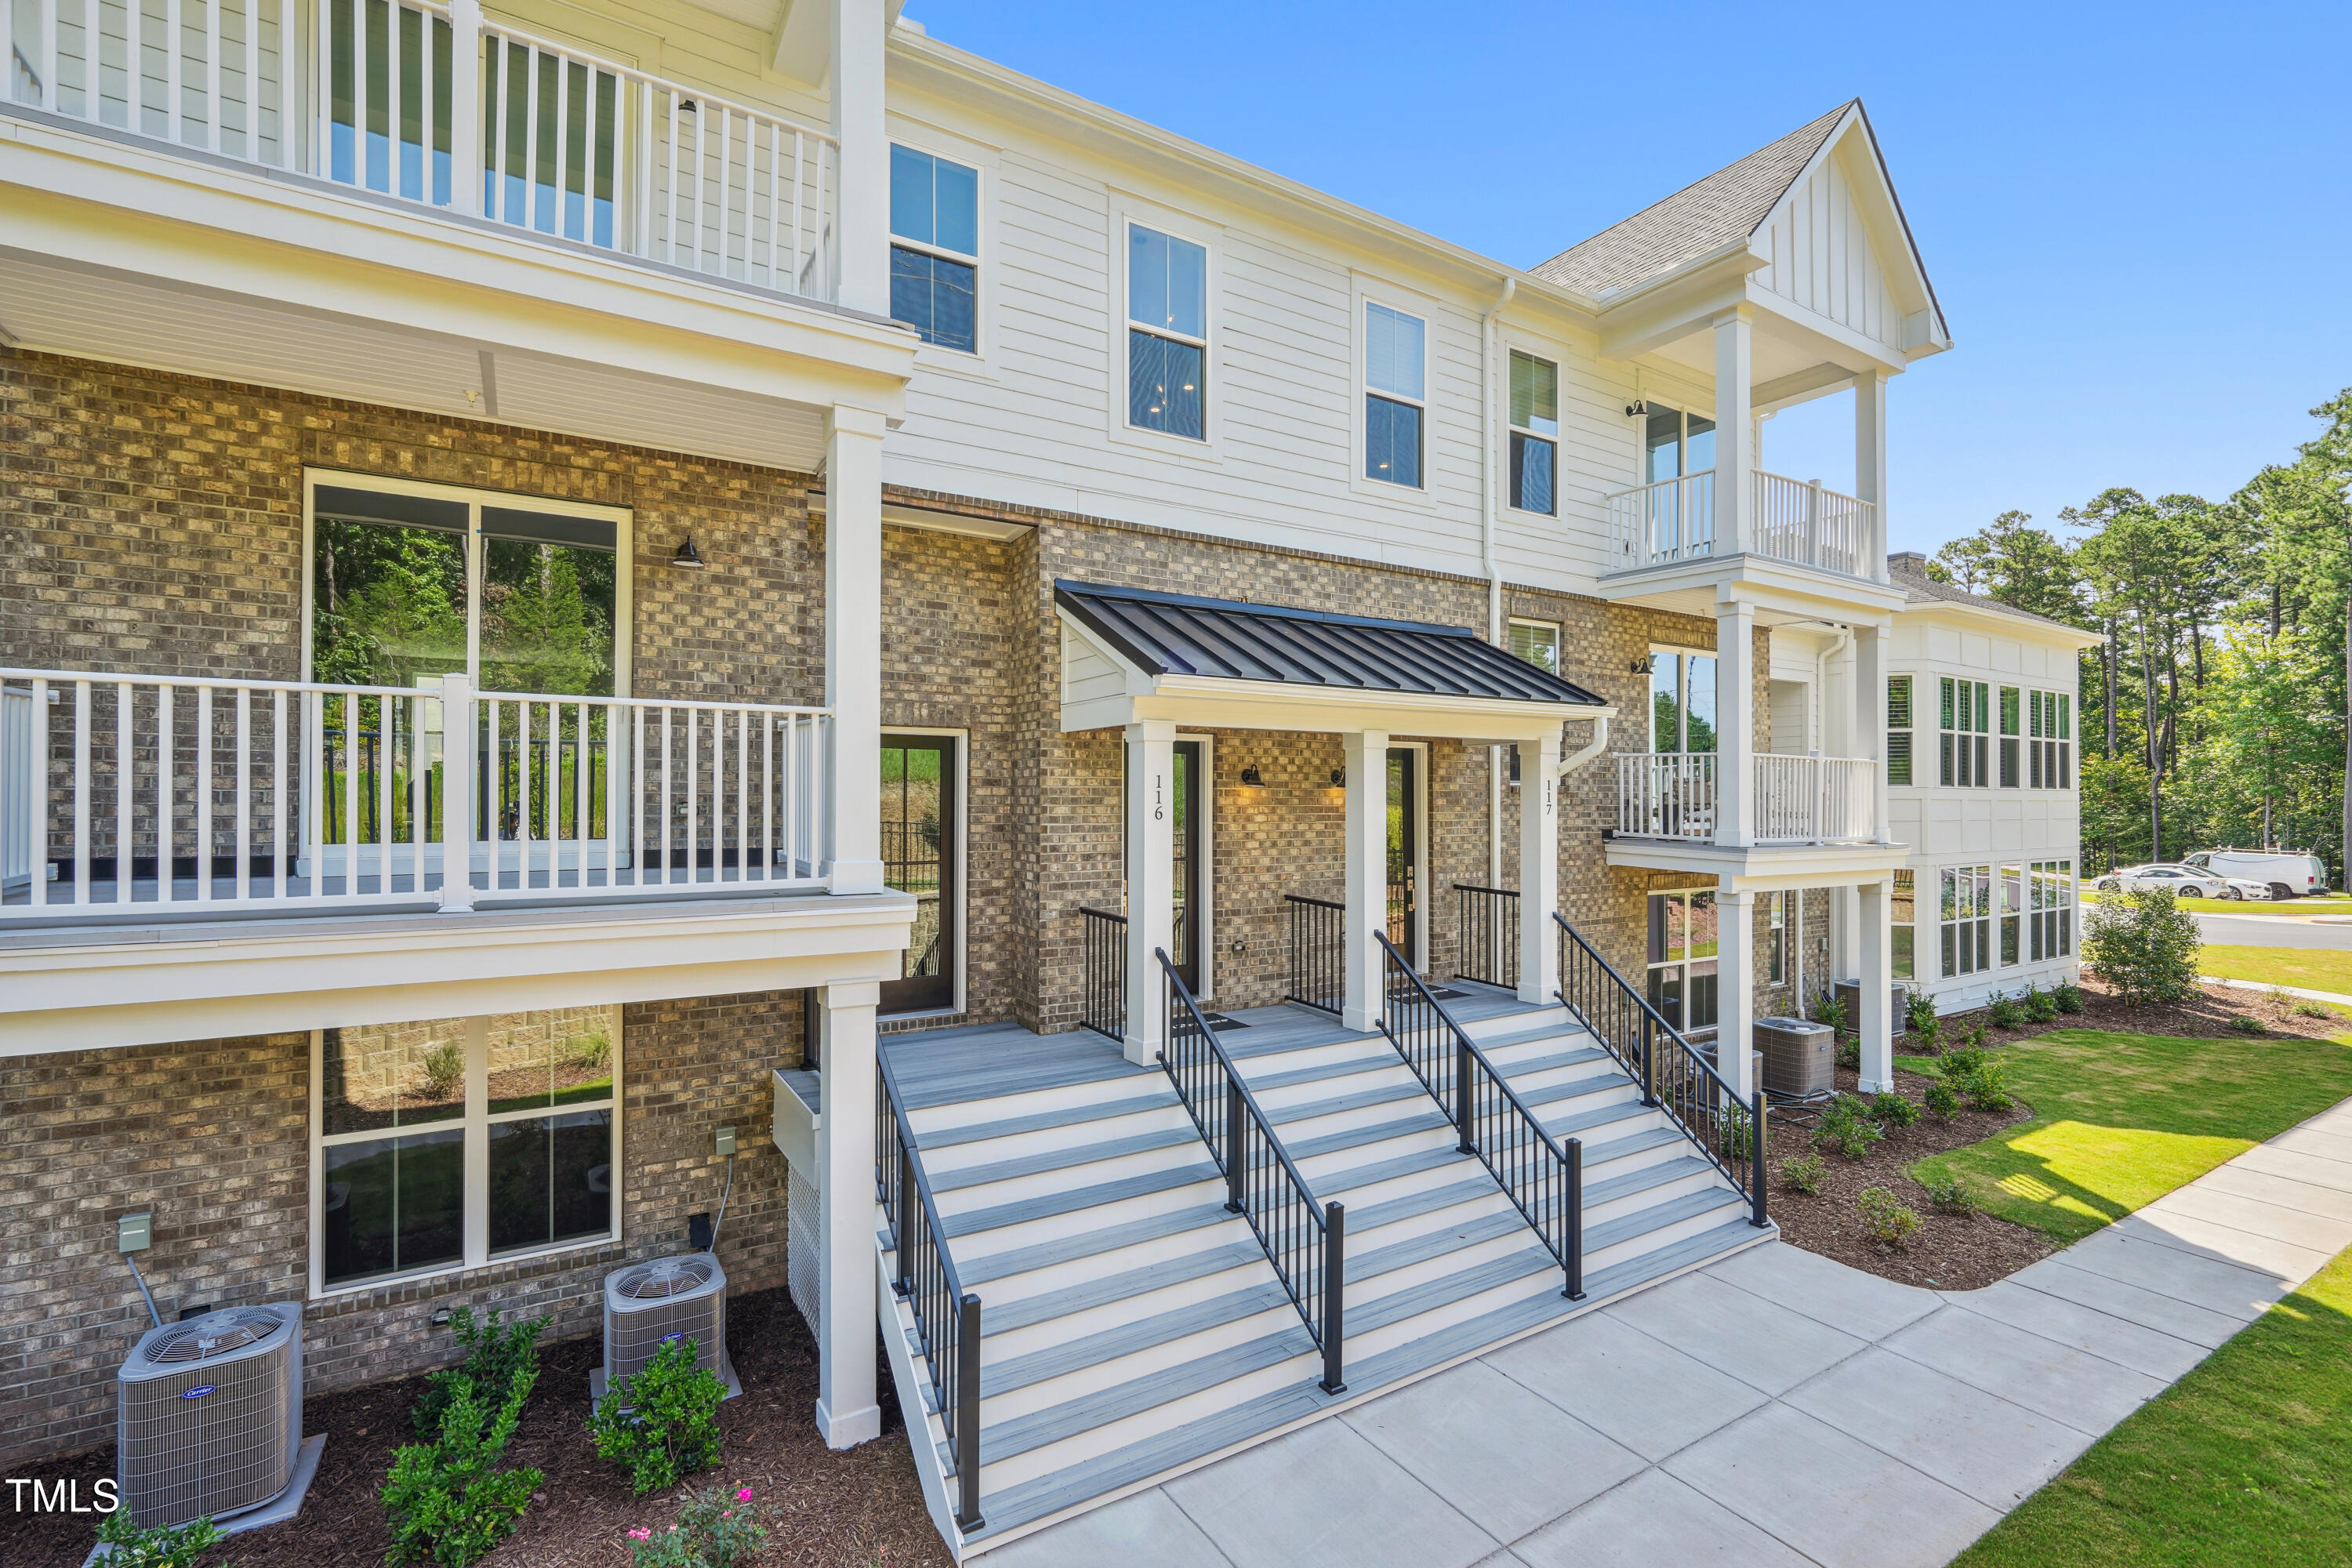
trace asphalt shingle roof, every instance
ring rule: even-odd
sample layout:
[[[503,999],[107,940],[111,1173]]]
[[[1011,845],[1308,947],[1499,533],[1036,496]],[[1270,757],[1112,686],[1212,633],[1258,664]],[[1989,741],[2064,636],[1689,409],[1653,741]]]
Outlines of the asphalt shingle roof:
[[[1954,584],[1935,580],[1927,574],[1927,556],[1916,552],[1896,552],[1888,557],[1890,584],[1905,592],[1907,601],[1914,604],[1949,603],[1965,605],[2054,626],[2071,626],[2065,622],[2017,608],[1993,598],[1966,591]]]

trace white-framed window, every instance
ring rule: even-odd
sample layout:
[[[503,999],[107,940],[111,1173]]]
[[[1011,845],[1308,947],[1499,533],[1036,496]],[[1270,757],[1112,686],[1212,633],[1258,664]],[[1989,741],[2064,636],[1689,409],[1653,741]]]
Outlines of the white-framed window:
[[[1773,984],[1785,984],[1788,979],[1789,895],[1786,891],[1772,891],[1764,896],[1768,917],[1769,937],[1769,982]]]
[[[1989,683],[1946,677],[1940,680],[1940,728],[1939,782],[1946,787],[1990,787],[1990,782],[1991,688]]]
[[[914,328],[924,342],[972,354],[978,351],[978,296],[980,257],[979,171],[971,166],[895,143],[890,149],[891,318]]]
[[[1715,425],[1710,418],[1650,402],[1644,437],[1643,483],[1648,484],[1714,469],[1715,464]]]
[[[1888,677],[1886,699],[1886,782],[1891,785],[1907,785],[1913,784],[1914,677],[1905,674]]]
[[[1898,869],[1893,873],[1890,895],[1890,965],[1892,976],[1896,979],[1916,978],[1916,873],[1909,869]]]
[[[2020,787],[2021,781],[2021,729],[2024,721],[2022,694],[2020,689],[2004,686],[1999,689],[1998,721],[1999,725],[1998,751],[1999,785],[2004,789]]]
[[[480,689],[551,695],[628,695],[631,513],[622,509],[320,469],[307,470],[305,635],[310,679],[343,683],[412,687],[421,679],[464,671]]]
[[[1648,898],[1647,992],[1649,1002],[1669,1024],[1686,1034],[1716,1028],[1718,1019],[1719,954],[1718,911],[1715,889],[1651,893]]]
[[[1508,649],[1512,655],[1551,674],[1560,674],[1560,627],[1558,623],[1513,617],[1507,626]]]
[[[618,1007],[597,1006],[314,1030],[310,1077],[312,1293],[322,1294],[484,1265],[498,1258],[610,1243],[619,1237],[621,1018]]]
[[[2063,789],[2072,787],[2072,700],[2070,694],[2034,690],[2027,692],[2026,713],[2027,787],[2040,789]]]
[[[2070,858],[2030,863],[2028,960],[2038,962],[2072,955],[2073,950],[2072,917],[2078,898],[2074,886],[2074,866]]]
[[[1947,978],[1983,973],[1993,966],[1994,883],[1991,865],[1942,868],[1940,871],[1941,973]]]
[[[1714,654],[1654,647],[1649,658],[1651,689],[1651,739],[1653,752],[1712,752],[1717,749],[1717,665]]]
[[[1208,439],[1209,257],[1207,247],[1136,222],[1127,224],[1128,342],[1128,426],[1198,442]]]
[[[2001,865],[1998,874],[1999,921],[1999,963],[2003,967],[2012,967],[2022,962],[2025,913],[2028,900],[2027,867],[2021,862]]]
[[[1368,479],[1415,489],[1423,488],[1427,370],[1426,360],[1426,321],[1423,318],[1369,300],[1364,302],[1364,475]]]
[[[1559,365],[1554,362],[1513,349],[1509,355],[1509,505],[1517,510],[1546,515],[1557,515]]]

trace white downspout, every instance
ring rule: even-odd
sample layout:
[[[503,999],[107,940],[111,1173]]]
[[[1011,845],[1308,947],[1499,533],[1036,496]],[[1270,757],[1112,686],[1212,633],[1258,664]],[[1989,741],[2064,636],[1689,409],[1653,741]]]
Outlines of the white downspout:
[[[1570,773],[1598,757],[1607,750],[1614,710],[1593,717],[1591,721],[1593,727],[1591,737],[1587,745],[1563,759],[1556,765],[1555,778],[1563,778]]]
[[[1506,277],[1493,303],[1481,318],[1482,563],[1488,584],[1488,641],[1496,647],[1504,647],[1504,617],[1502,583],[1496,558],[1496,431],[1492,419],[1495,349],[1498,316],[1516,294],[1516,277]],[[1500,887],[1502,875],[1503,746],[1489,746],[1489,887]]]

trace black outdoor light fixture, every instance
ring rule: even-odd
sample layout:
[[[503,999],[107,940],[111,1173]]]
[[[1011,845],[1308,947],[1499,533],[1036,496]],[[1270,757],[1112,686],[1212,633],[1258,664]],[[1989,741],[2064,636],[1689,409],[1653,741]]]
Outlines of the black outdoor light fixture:
[[[1644,675],[1653,673],[1654,669],[1654,656],[1644,656],[1632,660],[1629,668],[1631,674]]]
[[[1258,766],[1253,763],[1244,768],[1240,775],[1240,781],[1244,785],[1253,787],[1263,787],[1264,782]]]
[[[1346,780],[1346,770],[1342,767],[1331,770],[1328,780],[1333,787],[1341,788],[1345,787]]]
[[[1628,418],[1641,418],[1648,416],[1649,411],[1645,401],[1638,399],[1627,406],[1625,411]]]
[[[683,540],[671,557],[670,565],[677,568],[703,569],[707,564],[698,552],[689,534]]]

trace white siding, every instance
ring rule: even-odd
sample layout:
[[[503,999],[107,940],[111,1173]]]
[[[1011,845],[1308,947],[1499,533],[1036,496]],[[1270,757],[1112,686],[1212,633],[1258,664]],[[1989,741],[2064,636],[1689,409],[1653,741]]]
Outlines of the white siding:
[[[1755,276],[1758,286],[1876,342],[1896,348],[1902,336],[1902,317],[1854,200],[1853,184],[1841,163],[1846,153],[1842,147],[1791,193],[1755,244],[1769,261]]]

